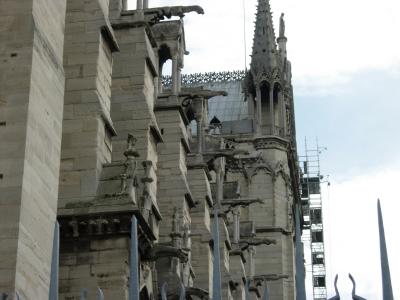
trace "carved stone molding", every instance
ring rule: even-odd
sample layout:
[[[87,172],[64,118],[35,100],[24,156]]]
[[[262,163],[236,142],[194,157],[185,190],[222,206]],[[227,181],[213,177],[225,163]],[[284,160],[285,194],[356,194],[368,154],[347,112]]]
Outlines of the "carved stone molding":
[[[72,242],[84,239],[94,239],[115,238],[115,236],[124,235],[130,236],[131,232],[131,225],[132,215],[134,214],[138,221],[138,230],[139,244],[144,252],[148,250],[152,247],[152,244],[156,239],[150,226],[145,220],[139,211],[130,211],[132,212],[114,213],[103,214],[83,215],[61,216],[58,219],[60,226],[60,234],[62,242]]]
[[[256,138],[253,140],[254,148],[255,146],[256,150],[271,149],[276,149],[284,151],[287,151],[287,149],[289,142],[285,139],[274,136],[269,136],[265,137]]]
[[[261,82],[266,81],[272,84],[277,82],[280,83],[282,77],[279,68],[267,69],[263,66],[259,66],[259,69],[263,71],[261,72],[259,72],[255,77],[256,84],[260,84]]]
[[[261,171],[268,175],[272,176],[272,180],[275,181],[280,174],[284,180],[286,184],[290,186],[291,182],[290,175],[286,171],[283,161],[278,161],[274,166],[267,162],[266,162],[261,153],[256,156],[242,157],[235,159],[228,159],[226,165],[226,172],[237,173],[242,173],[247,181],[251,183],[253,177]]]

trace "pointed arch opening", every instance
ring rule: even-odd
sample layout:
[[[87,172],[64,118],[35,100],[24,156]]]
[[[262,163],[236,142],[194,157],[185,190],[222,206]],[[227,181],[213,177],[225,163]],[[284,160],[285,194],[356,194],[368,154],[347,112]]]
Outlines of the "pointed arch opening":
[[[159,92],[162,93],[162,80],[163,76],[171,76],[172,72],[172,56],[170,48],[166,45],[164,44],[159,47],[158,51],[159,63],[159,83],[158,81]]]
[[[275,82],[273,92],[273,102],[274,110],[273,108],[274,123],[275,127],[274,129],[274,133],[275,135],[284,136],[285,129],[285,108],[282,88],[280,84]]]
[[[269,133],[272,122],[271,123],[270,112],[271,108],[270,93],[270,89],[271,89],[270,85],[267,81],[263,81],[260,85],[261,113],[260,111],[261,125],[261,129],[263,133]]]

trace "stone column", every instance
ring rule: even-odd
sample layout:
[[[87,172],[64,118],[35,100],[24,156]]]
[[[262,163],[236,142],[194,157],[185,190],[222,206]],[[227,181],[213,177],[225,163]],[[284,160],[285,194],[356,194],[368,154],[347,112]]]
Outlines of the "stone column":
[[[158,80],[158,94],[164,93],[163,92],[162,77],[163,76],[162,71],[162,69],[163,67],[161,63],[159,67]]]
[[[142,10],[143,8],[143,0],[137,0],[137,4],[136,9],[138,10]]]
[[[181,91],[181,69],[178,65],[177,72],[177,85],[178,91]]]
[[[256,121],[257,131],[261,133],[262,129],[262,111],[261,92],[260,87],[259,84],[256,88]]]
[[[255,273],[255,255],[256,251],[254,246],[249,246],[249,250],[248,248],[249,254],[249,276],[251,280],[254,277]]]
[[[273,86],[274,85],[270,86],[269,94],[270,112],[270,120],[271,130],[270,134],[273,135],[275,134],[275,122],[274,105],[274,90]]]
[[[203,151],[203,134],[204,136],[203,127],[203,104],[204,100],[201,98],[196,98],[194,99],[195,113],[195,119],[197,123],[197,150],[200,155]]]
[[[179,85],[178,81],[179,77],[178,72],[178,56],[176,53],[172,58],[172,71],[171,75],[172,77],[172,93],[175,95],[177,95],[179,91]]]
[[[146,9],[148,8],[149,4],[149,0],[143,0],[143,8]]]
[[[240,211],[238,207],[235,207],[233,210],[233,243],[238,243],[240,238]]]
[[[280,122],[281,134],[280,134],[283,138],[285,135],[286,130],[285,127],[286,122],[285,119],[285,108],[284,93],[281,91],[280,90],[278,94],[280,113]]]
[[[220,206],[220,204],[223,199],[223,181],[224,183],[223,176],[224,178],[223,163],[222,158],[218,158],[216,164],[217,164],[216,177],[216,186],[217,190],[216,195],[216,205]]]

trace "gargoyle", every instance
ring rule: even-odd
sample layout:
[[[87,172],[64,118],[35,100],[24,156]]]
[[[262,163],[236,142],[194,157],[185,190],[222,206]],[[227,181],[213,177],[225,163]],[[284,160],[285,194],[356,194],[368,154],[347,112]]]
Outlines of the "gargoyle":
[[[157,22],[166,18],[170,19],[172,17],[176,16],[182,18],[184,17],[186,13],[195,12],[199,14],[204,14],[204,10],[200,6],[194,5],[190,6],[182,6],[162,7],[150,8],[145,10],[144,13],[146,15],[150,15],[151,17],[151,21]]]
[[[244,207],[246,207],[252,204],[256,203],[260,203],[261,204],[265,202],[258,198],[254,198],[256,199],[225,199],[221,201],[221,204],[224,206],[229,206],[228,210],[226,211],[225,212],[225,213],[229,212],[232,208],[239,206]]]
[[[252,238],[248,239],[243,239],[239,240],[239,244],[242,251],[246,250],[250,247],[248,246],[254,246],[267,245],[276,244],[276,241],[277,240],[264,238],[265,239],[257,238]]]
[[[289,277],[288,275],[284,274],[266,274],[264,275],[258,275],[254,276],[254,280],[257,286],[261,285],[266,281],[276,281],[282,279],[288,279]]]
[[[217,150],[204,153],[204,157],[210,170],[216,170],[216,168],[214,164],[216,159],[222,157],[234,158],[235,156],[240,154],[244,154],[248,155],[250,153],[249,152],[245,150],[233,149],[219,149],[221,150]]]
[[[171,246],[163,245],[159,245],[159,244],[154,246],[152,250],[150,251],[149,258],[151,260],[157,260],[158,258],[173,257],[179,258],[182,262],[186,263],[188,260],[188,253],[181,249]]]
[[[209,90],[198,89],[191,91],[185,90],[179,93],[179,97],[184,98],[182,102],[182,106],[185,107],[189,106],[192,103],[193,99],[199,98],[210,99],[217,96],[227,96],[228,94],[227,92],[223,91],[215,91]]]

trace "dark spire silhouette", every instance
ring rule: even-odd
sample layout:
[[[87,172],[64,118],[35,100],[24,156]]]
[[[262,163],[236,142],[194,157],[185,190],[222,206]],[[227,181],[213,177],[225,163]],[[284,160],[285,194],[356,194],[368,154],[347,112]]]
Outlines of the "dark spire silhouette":
[[[382,284],[382,288],[383,300],[393,300],[393,294],[391,282],[390,270],[387,251],[385,236],[381,207],[379,198],[377,202],[378,218],[379,229],[380,249],[381,264]]]

